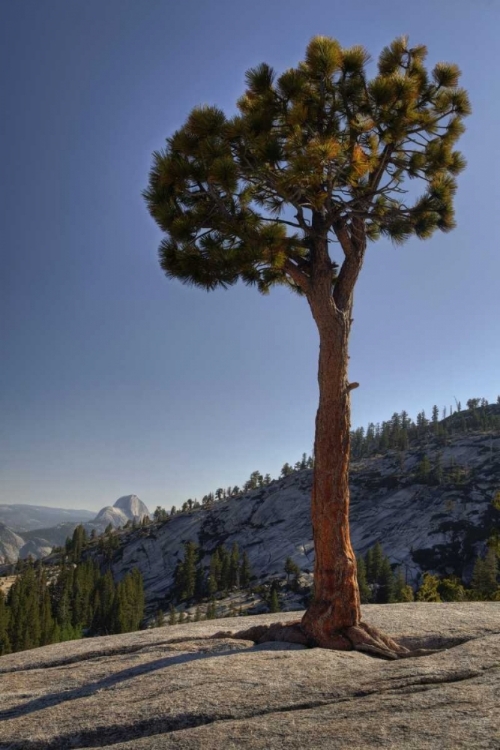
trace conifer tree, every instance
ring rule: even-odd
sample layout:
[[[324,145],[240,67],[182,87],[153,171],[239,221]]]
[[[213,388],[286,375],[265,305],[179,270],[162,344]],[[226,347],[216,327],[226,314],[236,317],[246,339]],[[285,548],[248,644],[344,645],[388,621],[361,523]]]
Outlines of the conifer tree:
[[[55,625],[52,613],[52,604],[45,574],[44,572],[40,577],[39,603],[40,613],[39,617],[40,621],[40,645],[47,645],[53,642]]]
[[[372,599],[372,593],[367,581],[365,560],[360,556],[357,560],[357,574],[360,597],[361,603],[369,603]]]
[[[287,576],[287,585],[290,581],[290,576],[293,575],[296,577],[300,574],[300,569],[298,565],[294,562],[292,558],[287,557],[284,569]]]
[[[428,482],[431,470],[430,462],[427,454],[425,454],[418,465],[417,470],[417,481],[424,483],[424,484]]]
[[[409,602],[414,600],[414,596],[412,587],[406,583],[403,573],[400,568],[395,578],[393,590],[393,598],[395,602]]]
[[[384,557],[382,546],[378,540],[373,547],[367,552],[366,559],[366,565],[367,579],[369,583],[378,583],[382,568]]]
[[[471,590],[475,599],[484,600],[493,600],[498,591],[498,561],[494,547],[489,547],[487,552],[485,558],[478,557],[475,563],[471,581]]]
[[[271,588],[271,593],[269,603],[269,612],[274,613],[279,612],[281,608],[280,605],[278,593],[276,587]]]
[[[367,550],[364,558],[365,564],[366,576],[367,582],[371,584],[374,582],[373,569],[373,549],[372,547]]]
[[[14,583],[9,592],[8,603],[10,609],[9,628],[9,640],[13,651],[25,650],[38,647],[41,643],[40,606],[40,583],[35,572],[33,565],[30,561]]]
[[[438,593],[442,601],[464,601],[466,598],[466,593],[463,585],[457,578],[453,577],[451,578],[445,578],[440,580],[438,586]]]
[[[79,524],[74,530],[71,542],[71,554],[73,562],[79,563],[81,559],[82,552],[88,540],[87,534],[85,529],[83,525]]]
[[[10,653],[11,649],[9,634],[9,611],[6,604],[6,599],[2,590],[0,588],[0,656]]]
[[[422,583],[416,594],[416,600],[424,602],[440,602],[441,598],[438,589],[439,585],[439,581],[438,577],[429,573],[424,573]]]
[[[169,607],[169,613],[168,624],[171,625],[175,625],[177,621],[177,613],[175,608],[173,604],[171,603]]]
[[[212,598],[207,606],[206,617],[207,620],[216,619],[216,604],[215,599]]]
[[[238,544],[235,542],[232,547],[229,565],[229,588],[238,588],[240,584],[240,558]]]
[[[384,556],[381,563],[379,574],[377,580],[378,585],[376,595],[376,603],[390,603],[395,601],[394,594],[394,583],[395,585],[394,577],[390,563],[388,558]]]
[[[94,633],[107,634],[111,634],[113,629],[114,617],[115,587],[114,581],[110,570],[107,570],[104,575],[100,577],[96,588],[95,607],[92,625],[92,630]]]
[[[438,432],[439,420],[439,409],[437,405],[432,406],[432,423],[434,431],[434,432]]]
[[[219,590],[228,591],[229,587],[230,575],[230,555],[224,544],[219,547],[220,562],[221,560],[220,579]]]
[[[432,478],[434,483],[438,485],[442,485],[444,477],[442,462],[442,455],[440,451],[436,455],[435,463],[432,472]]]
[[[243,588],[247,588],[250,582],[251,576],[251,571],[248,553],[245,551],[243,554],[241,566],[240,571],[240,586]]]
[[[207,581],[204,570],[200,565],[198,559],[198,564],[196,569],[195,580],[195,586],[194,597],[196,601],[200,601],[207,593]]]
[[[144,594],[142,576],[137,568],[133,568],[117,585],[113,601],[110,620],[111,626],[111,631],[115,633],[122,633],[135,631],[139,628],[144,612]]]
[[[198,559],[198,550],[197,545],[193,542],[188,542],[185,544],[184,561],[182,569],[183,577],[183,581],[182,599],[190,599],[194,596],[196,585],[196,567]]]
[[[240,279],[266,294],[274,284],[284,284],[305,297],[319,332],[319,405],[316,422],[312,500],[312,519],[315,547],[315,595],[302,621],[302,628],[318,645],[335,647],[340,633],[366,645],[377,645],[361,622],[355,560],[349,532],[350,393],[357,385],[348,379],[348,346],[353,317],[353,294],[369,242],[385,236],[400,244],[413,236],[427,240],[436,230],[449,231],[454,227],[453,198],[456,188],[455,177],[466,164],[454,145],[464,130],[462,120],[471,111],[466,92],[458,86],[460,71],[455,64],[438,63],[430,72],[424,66],[427,50],[422,44],[410,47],[407,37],[398,38],[381,52],[375,77],[369,81],[366,66],[370,56],[360,45],[344,50],[336,40],[317,36],[308,44],[304,62],[278,76],[265,62],[246,73],[247,90],[238,102],[239,114],[229,119],[217,107],[195,107],[184,125],[168,139],[165,150],[154,154],[148,189],[144,193],[151,214],[166,235],[160,246],[160,263],[167,276],[210,290],[231,285]],[[406,189],[409,177],[424,187],[417,199]],[[397,652],[397,646],[386,639],[386,649]]]

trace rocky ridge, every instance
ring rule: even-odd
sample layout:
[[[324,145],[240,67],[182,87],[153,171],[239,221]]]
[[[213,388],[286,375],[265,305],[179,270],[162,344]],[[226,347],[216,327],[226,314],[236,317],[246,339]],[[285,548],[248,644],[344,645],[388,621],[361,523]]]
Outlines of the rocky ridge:
[[[86,510],[76,510],[24,504],[0,504],[0,522],[21,535],[25,532],[31,531],[46,527],[46,528],[64,523],[78,523],[89,521],[95,516],[93,512]]]
[[[17,560],[20,552],[25,543],[23,539],[9,528],[2,523],[0,523],[0,563]]]
[[[395,451],[354,462],[351,475],[351,535],[356,554],[363,554],[379,540],[393,564],[401,566],[409,583],[416,583],[424,570],[470,578],[475,556],[485,550],[486,542],[495,527],[500,526],[500,512],[494,509],[491,501],[500,487],[500,434],[481,434],[452,438],[445,447],[435,441],[406,451],[405,455]],[[284,562],[290,556],[305,574],[313,572],[314,552],[310,516],[311,470],[302,470],[246,494],[220,502],[208,509],[203,508],[176,515],[165,523],[138,530],[129,535],[115,554],[112,562],[113,572],[118,579],[134,567],[138,567],[144,578],[148,604],[168,599],[177,562],[183,558],[185,541],[194,541],[199,545],[204,566],[208,566],[210,555],[218,545],[225,544],[229,548],[235,543],[248,553],[253,574],[259,579],[284,577]],[[419,480],[418,467],[425,452],[432,466],[439,453],[444,473],[442,484],[428,484]],[[448,467],[454,467],[454,480],[449,477]]]

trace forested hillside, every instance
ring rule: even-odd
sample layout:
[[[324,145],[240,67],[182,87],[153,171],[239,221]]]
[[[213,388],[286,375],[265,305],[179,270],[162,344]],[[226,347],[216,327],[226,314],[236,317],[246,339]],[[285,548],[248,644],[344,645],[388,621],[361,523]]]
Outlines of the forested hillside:
[[[102,535],[78,525],[65,544],[42,562],[3,566],[4,573],[18,574],[8,595],[0,594],[0,648],[5,652],[87,635],[122,632],[147,624],[272,611],[303,608],[311,597],[314,553],[309,511],[313,458],[304,454],[296,464],[285,464],[278,480],[254,471],[242,487],[220,488],[170,511],[158,507],[151,517],[129,519],[121,529],[110,523]],[[363,602],[489,600],[499,598],[498,561],[500,550],[500,404],[489,405],[479,399],[470,399],[467,407],[440,417],[436,406],[428,419],[422,411],[413,422],[404,411],[384,423],[353,431],[351,486],[351,533],[357,557],[360,590]]]

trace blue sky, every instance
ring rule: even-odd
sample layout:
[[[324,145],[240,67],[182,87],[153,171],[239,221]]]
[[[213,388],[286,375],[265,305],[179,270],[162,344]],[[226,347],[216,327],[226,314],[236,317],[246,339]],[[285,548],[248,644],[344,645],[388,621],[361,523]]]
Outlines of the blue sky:
[[[469,166],[460,177],[456,203],[458,227],[453,233],[396,248],[384,241],[371,245],[356,293],[350,376],[362,385],[353,395],[353,426],[379,421],[404,408],[411,414],[478,395],[494,401],[500,392],[500,261],[497,236],[500,191],[494,165],[500,163],[500,79],[497,72],[500,5],[496,0],[422,0],[416,4],[392,0],[295,0],[213,1],[121,0],[5,0],[0,6],[0,88],[2,92],[0,275],[0,501],[98,509],[125,494],[136,493],[149,507],[176,505],[222,486],[242,484],[254,469],[277,476],[283,463],[311,451],[317,395],[317,335],[306,303],[283,289],[264,297],[243,285],[209,294],[165,279],[156,260],[160,234],[147,212],[140,192],[146,186],[152,153],[198,103],[214,103],[231,113],[243,88],[245,70],[265,60],[281,71],[302,59],[307,42],[315,34],[333,35],[345,46],[362,43],[374,57],[396,36],[408,32],[411,42],[427,44],[430,64],[442,59],[458,63],[474,109],[460,144]]]

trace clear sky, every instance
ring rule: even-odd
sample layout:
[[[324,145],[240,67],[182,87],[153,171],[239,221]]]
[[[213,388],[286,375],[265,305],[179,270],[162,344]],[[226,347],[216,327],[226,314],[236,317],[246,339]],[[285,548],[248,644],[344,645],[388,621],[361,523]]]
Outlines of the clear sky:
[[[281,288],[264,297],[242,285],[209,294],[165,279],[156,260],[160,235],[140,196],[147,183],[152,152],[181,124],[194,104],[213,103],[230,112],[243,90],[245,70],[265,60],[281,71],[302,59],[307,42],[315,34],[333,35],[345,46],[362,43],[375,57],[394,37],[408,32],[411,42],[429,46],[429,63],[444,60],[458,63],[474,109],[459,145],[470,165],[460,177],[456,203],[458,227],[453,233],[396,248],[386,241],[371,245],[357,289],[351,350],[351,377],[362,385],[353,394],[353,427],[383,420],[404,408],[411,414],[477,395],[494,401],[500,392],[500,260],[498,245],[500,140],[500,0],[349,0],[184,0],[180,3],[161,0],[0,0],[1,179],[0,220],[0,503],[27,503],[96,509],[135,492],[149,507],[177,505],[222,486],[242,484],[254,469],[277,476],[283,463],[311,451],[317,395],[317,336],[306,302]]]

